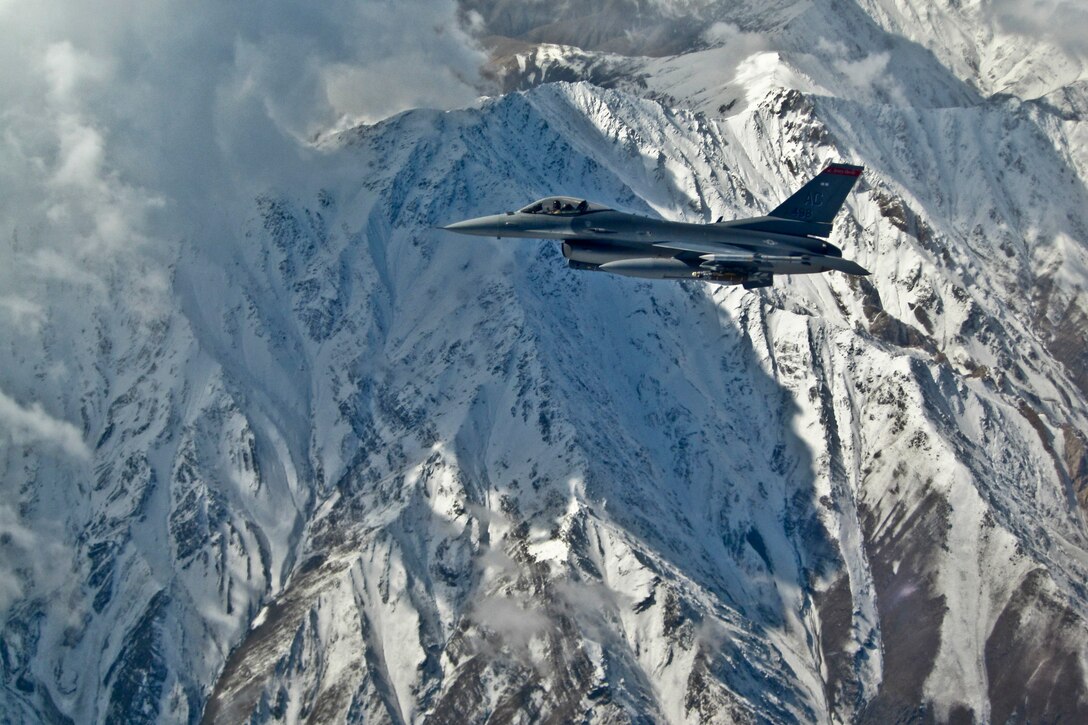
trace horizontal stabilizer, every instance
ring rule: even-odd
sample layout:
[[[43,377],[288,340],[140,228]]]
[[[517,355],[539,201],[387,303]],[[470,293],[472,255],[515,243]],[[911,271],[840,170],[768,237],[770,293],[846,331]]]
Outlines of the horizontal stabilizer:
[[[832,270],[839,271],[852,275],[867,276],[870,272],[857,263],[853,261],[841,258],[825,256],[819,256],[818,263],[823,266]]]

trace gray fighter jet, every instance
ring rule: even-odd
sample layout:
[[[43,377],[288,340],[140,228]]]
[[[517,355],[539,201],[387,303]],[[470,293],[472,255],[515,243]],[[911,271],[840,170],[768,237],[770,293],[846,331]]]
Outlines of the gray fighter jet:
[[[771,286],[774,274],[809,274],[834,270],[854,275],[870,274],[857,263],[842,258],[842,250],[826,241],[832,230],[832,222],[864,167],[833,163],[766,216],[705,224],[664,221],[622,212],[581,199],[559,196],[541,199],[516,212],[475,218],[442,227],[456,233],[497,237],[519,237],[560,240],[570,268],[608,272],[627,276],[657,279],[694,279],[723,284],[740,284],[748,289]]]

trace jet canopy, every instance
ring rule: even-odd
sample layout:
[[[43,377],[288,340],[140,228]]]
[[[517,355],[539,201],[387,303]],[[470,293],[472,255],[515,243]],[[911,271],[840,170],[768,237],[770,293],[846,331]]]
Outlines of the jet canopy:
[[[608,207],[581,199],[571,197],[555,196],[539,200],[519,210],[520,213],[533,214],[544,214],[568,216],[575,216],[596,211],[608,210]]]

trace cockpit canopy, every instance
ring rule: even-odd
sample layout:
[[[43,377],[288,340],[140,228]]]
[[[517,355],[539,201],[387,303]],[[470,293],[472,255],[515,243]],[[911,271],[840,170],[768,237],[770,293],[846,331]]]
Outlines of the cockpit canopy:
[[[539,200],[519,210],[520,213],[533,214],[544,214],[568,216],[574,216],[596,211],[608,210],[608,207],[581,199],[559,196],[554,196]]]

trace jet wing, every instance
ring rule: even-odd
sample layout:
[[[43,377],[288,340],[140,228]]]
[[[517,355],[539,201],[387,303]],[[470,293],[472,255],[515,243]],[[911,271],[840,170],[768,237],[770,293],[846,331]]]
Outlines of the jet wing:
[[[659,242],[652,246],[668,249],[693,252],[705,254],[738,254],[751,256],[751,253],[741,248],[726,244],[719,244],[695,242]]]
[[[701,255],[700,259],[707,263],[714,265],[730,265],[735,264],[739,265],[766,266],[783,263],[810,264],[809,257],[791,257],[779,255],[764,255],[750,252],[737,254],[733,253],[723,254],[719,253]]]

